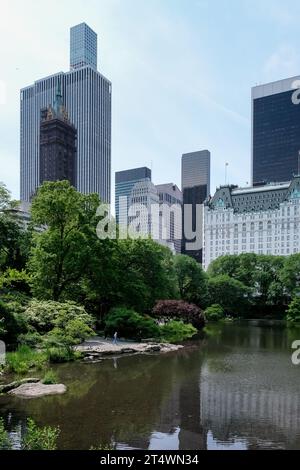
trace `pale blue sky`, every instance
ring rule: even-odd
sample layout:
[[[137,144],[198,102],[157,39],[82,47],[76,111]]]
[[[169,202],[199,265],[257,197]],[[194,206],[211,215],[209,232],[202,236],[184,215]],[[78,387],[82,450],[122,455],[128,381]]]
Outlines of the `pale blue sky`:
[[[180,187],[180,161],[182,153],[209,148],[212,155],[212,191],[218,185],[224,183],[224,164],[229,161],[229,182],[243,185],[250,180],[250,88],[256,84],[300,74],[300,55],[299,32],[300,5],[293,1],[263,0],[105,0],[70,0],[43,2],[36,0],[1,0],[0,27],[0,178],[12,190],[15,197],[19,196],[19,89],[41,78],[69,67],[69,27],[85,20],[98,34],[99,70],[113,82],[112,184],[114,188],[114,171],[153,163],[153,183],[176,182]],[[6,88],[6,97],[2,96],[4,84]]]

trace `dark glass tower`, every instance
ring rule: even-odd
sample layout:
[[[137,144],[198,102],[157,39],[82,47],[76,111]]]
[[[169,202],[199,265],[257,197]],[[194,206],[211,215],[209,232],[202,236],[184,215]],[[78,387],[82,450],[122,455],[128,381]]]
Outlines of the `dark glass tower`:
[[[252,178],[254,184],[262,183],[281,182],[292,180],[294,174],[298,174],[298,161],[300,149],[300,105],[293,104],[292,97],[294,92],[293,83],[300,77],[296,77],[287,79],[253,88],[252,93]]]
[[[41,111],[40,140],[40,184],[47,181],[69,180],[72,186],[76,186],[76,158],[77,150],[76,146],[77,132],[75,128],[70,121],[66,110],[63,104],[61,90],[59,85],[57,91],[54,106],[50,106]]]

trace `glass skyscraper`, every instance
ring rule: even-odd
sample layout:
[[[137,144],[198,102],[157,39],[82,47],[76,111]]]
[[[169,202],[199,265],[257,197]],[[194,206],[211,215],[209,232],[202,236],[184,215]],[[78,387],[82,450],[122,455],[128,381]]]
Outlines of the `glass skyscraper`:
[[[91,66],[95,70],[97,70],[97,35],[86,23],[82,23],[75,26],[70,29],[70,69],[72,70],[80,68],[86,66]]]
[[[294,83],[296,80],[300,80],[300,77],[294,77],[255,87],[252,90],[252,180],[253,184],[263,183],[282,182],[292,180],[294,174],[298,174],[298,161],[300,149],[300,105],[293,104],[292,97],[295,90]]]
[[[71,64],[72,71],[66,72],[61,72],[37,81],[32,85],[21,90],[21,104],[20,157],[21,185],[20,192],[22,201],[30,201],[40,183],[39,155],[40,143],[40,127],[41,109],[54,104],[57,87],[61,85],[63,103],[68,111],[70,120],[77,130],[77,149],[76,188],[83,193],[98,193],[102,201],[109,203],[111,196],[111,82],[95,69],[95,62],[78,68]],[[76,26],[74,35],[79,34]]]

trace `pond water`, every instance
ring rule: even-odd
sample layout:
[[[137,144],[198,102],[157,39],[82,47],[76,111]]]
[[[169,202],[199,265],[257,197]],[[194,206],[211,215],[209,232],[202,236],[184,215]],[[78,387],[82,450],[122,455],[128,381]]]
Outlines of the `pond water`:
[[[40,425],[59,425],[61,430],[58,445],[60,449],[84,449],[113,442],[118,449],[180,450],[226,449],[300,449],[300,366],[293,365],[291,359],[292,352],[291,345],[295,339],[300,339],[300,333],[286,329],[280,323],[266,324],[250,322],[209,326],[209,335],[189,343],[180,351],[164,355],[145,355],[107,359],[97,364],[74,363],[56,366],[55,370],[61,382],[67,384],[68,392],[64,395],[28,400],[6,396],[0,396],[0,413],[17,446],[25,427],[27,417],[31,417]]]

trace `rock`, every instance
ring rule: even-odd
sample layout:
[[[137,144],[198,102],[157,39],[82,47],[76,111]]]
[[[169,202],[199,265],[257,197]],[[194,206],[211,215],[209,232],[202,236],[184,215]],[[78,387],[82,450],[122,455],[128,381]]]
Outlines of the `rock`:
[[[158,345],[150,345],[152,346],[148,346],[145,350],[147,352],[159,352],[161,351],[161,347]]]
[[[120,352],[123,354],[128,354],[137,352],[133,349],[131,348],[122,348]]]
[[[40,382],[37,383],[31,383],[23,384],[16,388],[10,391],[9,390],[9,394],[25,398],[35,398],[50,395],[62,394],[66,392],[66,386],[63,384],[55,384],[47,385]]]
[[[12,382],[12,383],[0,386],[0,393],[6,393],[24,384],[31,383],[37,383],[41,380],[38,378],[25,378],[27,379],[23,379],[16,381]]]

